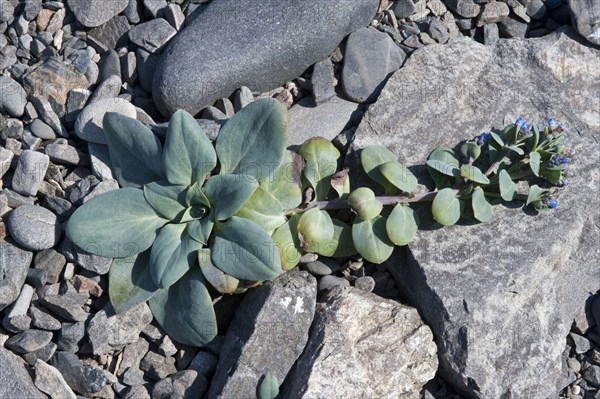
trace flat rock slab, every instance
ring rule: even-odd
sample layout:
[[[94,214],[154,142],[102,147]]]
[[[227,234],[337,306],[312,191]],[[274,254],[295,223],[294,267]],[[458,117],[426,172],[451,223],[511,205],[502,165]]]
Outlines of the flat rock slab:
[[[281,383],[302,352],[308,338],[308,333],[314,314],[316,302],[317,286],[315,278],[306,272],[289,272],[249,292],[243,300],[228,330],[220,355],[220,360],[207,397],[214,398],[248,398],[255,397],[258,384],[264,374],[273,373]]]
[[[36,399],[41,399],[47,397],[36,388],[32,380],[27,367],[22,359],[3,347],[0,347],[0,363],[3,367],[0,367],[0,398],[8,398],[15,397],[16,392],[20,398]]]
[[[129,2],[128,0],[111,0],[107,2],[98,0],[68,0],[67,3],[79,23],[86,27],[96,27],[101,25],[120,13],[126,8]]]
[[[220,98],[228,98],[238,87],[247,86],[254,91],[265,92],[283,84],[298,76],[311,65],[328,57],[335,49],[346,35],[361,27],[367,26],[377,11],[379,0],[324,0],[316,1],[294,0],[273,0],[266,2],[251,0],[227,0],[212,2],[187,26],[172,41],[165,51],[155,74],[152,93],[159,110],[167,115],[183,108],[194,115]]]
[[[441,375],[468,396],[475,398],[544,397],[555,396],[562,387],[561,355],[570,326],[589,293],[598,289],[600,256],[600,213],[597,206],[600,195],[600,98],[600,51],[583,44],[573,30],[563,30],[542,38],[501,40],[494,46],[484,46],[466,38],[457,39],[444,46],[433,45],[414,52],[403,68],[391,77],[378,100],[369,110],[356,132],[354,150],[373,143],[387,146],[409,165],[424,165],[428,154],[439,146],[452,146],[492,128],[502,128],[520,116],[536,125],[553,116],[567,127],[566,144],[575,150],[576,158],[573,167],[576,175],[569,188],[561,191],[559,208],[549,214],[535,216],[517,207],[494,206],[494,216],[489,223],[437,228],[431,225],[420,232],[407,251],[397,250],[388,266],[407,297],[419,310],[436,337],[439,350]]]
[[[307,346],[282,387],[282,397],[291,399],[300,398],[363,398],[416,399],[422,397],[420,392],[425,384],[434,377],[438,366],[437,351],[431,330],[422,321],[417,310],[363,291],[348,287],[335,287],[318,306]]]
[[[569,10],[573,24],[581,35],[593,44],[600,45],[600,3],[596,0],[567,0]]]
[[[18,247],[11,241],[9,241],[4,238],[0,238],[0,311],[16,300],[25,282],[27,276],[27,272],[33,258],[33,253],[24,250]]]

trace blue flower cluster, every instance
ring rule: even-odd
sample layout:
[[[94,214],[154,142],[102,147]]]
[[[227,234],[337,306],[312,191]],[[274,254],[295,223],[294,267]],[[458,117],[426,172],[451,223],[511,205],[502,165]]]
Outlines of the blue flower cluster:
[[[491,137],[490,133],[486,132],[483,132],[482,134],[473,138],[473,142],[479,146],[481,146],[480,147],[489,142],[490,137]]]
[[[552,155],[548,163],[549,168],[550,167],[556,167],[562,164],[568,164],[571,162],[571,158],[563,155],[564,154],[559,153]]]
[[[547,208],[553,209],[557,208],[559,204],[558,200],[551,196],[550,196],[543,198],[541,202],[540,209],[549,209]]]
[[[563,125],[557,123],[555,119],[554,118],[550,118],[547,122],[548,123],[549,131],[553,133],[559,134],[563,132],[565,130],[564,129]]]
[[[519,129],[518,137],[524,137],[530,135],[533,128],[533,126],[527,123],[523,118],[519,117],[516,119],[515,124]]]

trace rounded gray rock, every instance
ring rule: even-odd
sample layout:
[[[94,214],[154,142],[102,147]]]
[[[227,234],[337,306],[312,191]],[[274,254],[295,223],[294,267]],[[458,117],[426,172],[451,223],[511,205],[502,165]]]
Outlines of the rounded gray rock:
[[[152,92],[157,106],[162,113],[168,115],[181,108],[195,114],[218,99],[228,97],[241,86],[247,86],[254,91],[265,92],[281,85],[298,76],[311,65],[328,57],[348,34],[370,23],[378,8],[379,0],[338,1],[334,0],[307,1],[303,0],[283,0],[264,2],[252,0],[238,0],[234,2],[222,1],[213,1],[174,38],[165,50],[155,73]],[[222,23],[225,15],[228,23]]]
[[[24,205],[15,209],[8,218],[7,227],[12,238],[21,246],[29,250],[39,251],[50,248],[57,244],[62,237],[63,231],[61,226],[55,214],[45,208],[35,205]]]
[[[0,76],[0,111],[6,112],[12,116],[19,117],[23,115],[26,103],[27,103],[27,95],[24,89],[18,82],[7,76]]]
[[[56,135],[53,129],[48,125],[39,119],[35,119],[29,126],[29,129],[35,136],[45,140],[50,140],[56,138]]]
[[[112,0],[108,1],[88,0],[68,0],[67,3],[79,23],[86,27],[96,27],[101,25],[120,13],[126,8],[129,3],[129,0]]]
[[[132,104],[125,100],[120,98],[104,98],[86,106],[79,115],[75,123],[75,132],[81,139],[94,143],[107,144],[102,125],[104,116],[108,112],[115,112],[135,119],[137,114],[135,108]]]
[[[321,277],[318,282],[318,292],[321,293],[329,290],[337,286],[347,287],[351,286],[350,285],[349,281],[343,278],[338,277],[329,275]]]

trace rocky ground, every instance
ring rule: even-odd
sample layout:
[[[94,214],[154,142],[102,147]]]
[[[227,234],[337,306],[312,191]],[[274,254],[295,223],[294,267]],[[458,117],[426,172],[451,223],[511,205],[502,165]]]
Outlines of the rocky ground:
[[[0,300],[0,398],[255,398],[257,382],[265,372],[273,372],[282,384],[282,397],[373,398],[600,398],[600,301],[594,293],[600,288],[600,211],[600,46],[600,4],[595,0],[324,0],[317,3],[297,0],[65,0],[0,0]],[[156,326],[147,304],[116,316],[108,300],[107,274],[112,260],[92,255],[70,243],[62,230],[72,211],[95,196],[118,187],[112,175],[101,121],[106,112],[118,112],[142,121],[163,138],[169,113],[180,107],[194,113],[211,139],[228,118],[258,97],[275,96],[289,107],[289,142],[292,147],[317,134],[333,141],[351,165],[357,148],[382,143],[419,174],[429,152],[440,145],[452,146],[493,127],[499,128],[521,116],[536,124],[554,116],[568,128],[568,142],[576,151],[575,175],[557,210],[547,217],[529,215],[519,206],[498,206],[490,223],[435,229],[426,224],[413,245],[398,249],[389,262],[376,266],[358,259],[303,258],[301,267],[240,297],[238,312],[226,316],[218,342],[206,348],[190,348],[173,341]]]

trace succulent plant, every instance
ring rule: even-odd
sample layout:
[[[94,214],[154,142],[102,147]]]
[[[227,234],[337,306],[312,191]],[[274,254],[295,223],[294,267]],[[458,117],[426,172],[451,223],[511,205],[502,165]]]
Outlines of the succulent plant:
[[[483,223],[491,218],[493,209],[489,199],[509,201],[523,199],[541,212],[558,207],[555,190],[532,185],[524,192],[520,192],[515,180],[537,178],[551,185],[568,185],[569,168],[574,154],[563,146],[563,128],[552,119],[542,132],[520,119],[500,132],[484,133],[463,143],[456,152],[448,148],[438,148],[430,154],[427,165],[437,190],[417,194],[418,180],[387,148],[376,146],[365,147],[360,154],[361,167],[374,184],[369,187],[351,187],[349,170],[340,168],[342,154],[330,141],[319,137],[309,139],[293,154],[287,151],[286,108],[274,99],[263,99],[248,105],[225,123],[213,145],[192,116],[183,111],[176,112],[170,120],[164,144],[141,122],[116,114],[106,114],[104,125],[114,175],[122,188],[99,195],[77,209],[68,222],[66,234],[76,245],[93,254],[114,258],[109,274],[109,296],[115,311],[123,312],[147,301],[156,320],[173,339],[186,345],[203,346],[215,338],[219,328],[214,308],[226,295],[239,293],[295,267],[304,253],[309,252],[328,257],[347,257],[358,255],[371,263],[380,263],[389,258],[397,245],[408,245],[416,236],[420,221],[410,205],[417,202],[431,202],[432,218],[443,225],[453,225],[467,213]],[[277,381],[268,375],[260,386],[266,398],[276,394]]]
[[[164,146],[150,130],[138,121],[114,113],[105,115],[104,124],[114,174],[122,188],[98,196],[77,209],[69,221],[66,232],[69,238],[82,249],[97,255],[115,258],[109,274],[109,293],[112,305],[117,312],[122,312],[148,300],[154,316],[167,333],[179,342],[190,345],[202,345],[212,340],[218,331],[210,292],[235,293],[258,282],[274,278],[282,272],[276,244],[269,234],[286,221],[276,188],[286,184],[285,178],[279,169],[284,160],[287,137],[285,107],[276,101],[269,99],[255,102],[243,109],[222,127],[214,147],[192,116],[184,111],[177,111],[170,120]],[[280,195],[288,205],[297,206],[300,202],[300,191],[292,188]]]

